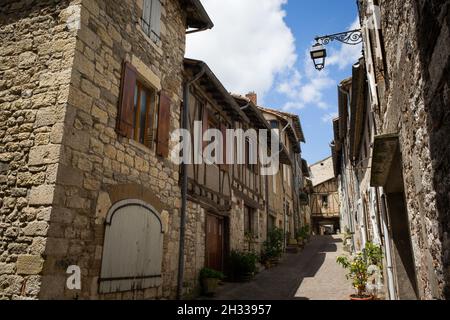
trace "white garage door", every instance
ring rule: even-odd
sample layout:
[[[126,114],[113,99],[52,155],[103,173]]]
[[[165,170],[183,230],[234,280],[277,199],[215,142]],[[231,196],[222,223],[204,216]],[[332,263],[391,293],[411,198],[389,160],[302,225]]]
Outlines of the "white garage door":
[[[160,216],[150,205],[138,200],[127,200],[116,204],[111,208],[106,221],[106,229],[99,292],[108,293],[130,291],[161,286],[162,280],[161,276],[163,245],[163,229]]]

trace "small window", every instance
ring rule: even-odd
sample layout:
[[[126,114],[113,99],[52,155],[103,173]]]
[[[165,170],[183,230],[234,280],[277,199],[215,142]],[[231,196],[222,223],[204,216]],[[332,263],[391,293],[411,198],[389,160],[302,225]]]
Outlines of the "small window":
[[[121,94],[119,103],[118,118],[116,129],[120,135],[143,144],[148,147],[156,150],[156,155],[167,158],[169,154],[170,131],[171,115],[171,101],[164,91],[157,92],[156,89],[144,84],[137,72],[136,68],[124,61],[121,85]]]
[[[269,216],[268,221],[268,228],[269,232],[274,230],[276,227],[276,218],[272,216]]]
[[[322,198],[322,206],[326,208],[327,208],[329,204],[328,200],[328,196],[327,195],[323,195]]]
[[[162,7],[161,0],[144,0],[143,5],[143,13],[141,21],[142,27],[144,31],[150,38],[153,42],[158,43],[161,39],[161,9]]]
[[[155,90],[146,86],[137,80],[135,91],[134,120],[133,125],[134,130],[133,135],[134,140],[152,149],[153,149],[157,133],[158,114],[157,109],[157,94]]]
[[[255,221],[255,210],[252,208],[248,206],[244,206],[244,230],[246,234],[251,234],[255,235],[256,234]]]
[[[247,167],[251,172],[255,172],[256,170],[255,157],[257,157],[257,155],[253,154],[252,156],[251,153],[254,153],[254,142],[251,142],[250,139],[247,138],[245,141],[245,149],[246,163]]]

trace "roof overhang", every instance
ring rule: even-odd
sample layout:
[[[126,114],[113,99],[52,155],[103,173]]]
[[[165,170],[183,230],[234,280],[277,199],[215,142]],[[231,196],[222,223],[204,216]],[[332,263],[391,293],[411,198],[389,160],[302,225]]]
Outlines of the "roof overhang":
[[[204,30],[213,28],[214,24],[207,13],[200,0],[179,0],[185,6],[187,13],[187,27],[193,29],[199,29]]]
[[[202,61],[190,59],[184,59],[185,77],[188,79],[204,70],[204,73],[195,84],[203,88],[206,93],[210,95],[228,116],[234,120],[242,122],[249,123],[249,119],[232,96],[225,88],[208,66],[207,64]]]
[[[301,160],[302,164],[302,172],[304,176],[310,178],[311,176],[310,170],[307,162],[305,159],[303,159]]]
[[[397,134],[386,135],[376,136],[374,140],[374,145],[372,165],[371,174],[371,187],[384,187],[387,185],[388,179],[394,159],[399,147],[399,138]]]
[[[340,134],[339,139],[344,140],[348,131],[348,113],[349,109],[348,107],[350,90],[352,82],[352,78],[347,78],[349,79],[344,80],[339,84],[338,89],[338,94],[339,116],[340,119],[339,124],[339,128]]]
[[[303,136],[303,132],[302,130],[299,137],[296,131],[295,118],[296,116],[298,120],[298,125],[301,131],[301,126],[299,117],[295,115],[284,113],[280,111],[261,107],[258,107],[261,111],[273,115],[279,119],[283,127],[286,127],[286,132],[289,139],[293,147],[295,153],[301,153],[300,142],[304,142],[305,140]]]

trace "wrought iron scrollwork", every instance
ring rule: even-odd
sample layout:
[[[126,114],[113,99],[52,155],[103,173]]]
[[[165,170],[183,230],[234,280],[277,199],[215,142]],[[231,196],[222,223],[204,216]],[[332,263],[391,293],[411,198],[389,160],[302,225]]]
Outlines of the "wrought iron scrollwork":
[[[355,29],[357,30],[346,31],[348,32],[339,33],[331,35],[321,36],[323,37],[316,37],[315,40],[319,43],[323,45],[327,45],[331,42],[334,41],[338,41],[342,43],[351,45],[355,45],[359,44],[363,42],[363,39],[362,34],[360,29]]]

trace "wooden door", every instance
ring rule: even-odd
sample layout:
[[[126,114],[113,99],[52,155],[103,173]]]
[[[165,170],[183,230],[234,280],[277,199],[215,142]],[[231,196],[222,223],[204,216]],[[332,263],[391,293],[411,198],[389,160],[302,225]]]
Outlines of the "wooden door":
[[[224,249],[224,219],[208,214],[206,221],[206,267],[219,271],[223,271]]]

